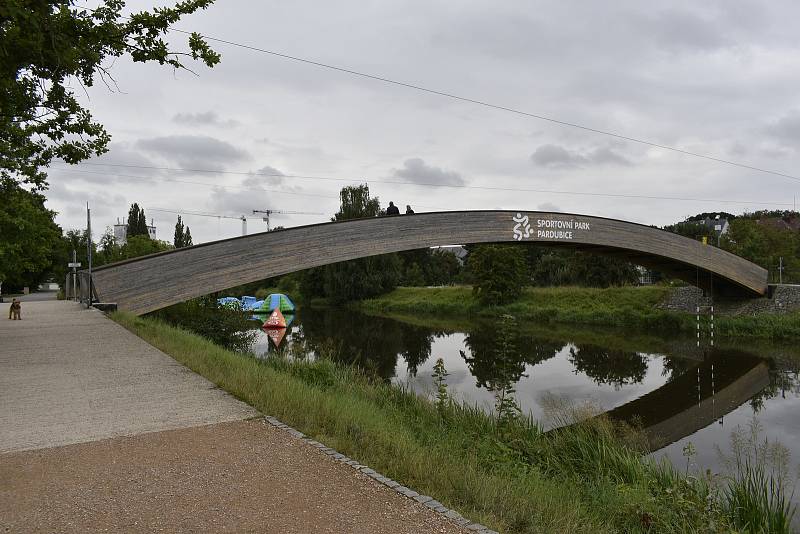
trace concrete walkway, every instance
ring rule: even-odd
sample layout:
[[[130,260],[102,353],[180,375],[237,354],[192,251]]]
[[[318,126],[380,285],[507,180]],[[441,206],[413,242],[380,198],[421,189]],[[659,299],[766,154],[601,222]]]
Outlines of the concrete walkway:
[[[0,453],[92,441],[105,438],[244,419],[259,415],[255,409],[235,399],[112,321],[96,310],[85,310],[73,301],[23,302],[21,321],[7,320],[7,308],[0,318]]]

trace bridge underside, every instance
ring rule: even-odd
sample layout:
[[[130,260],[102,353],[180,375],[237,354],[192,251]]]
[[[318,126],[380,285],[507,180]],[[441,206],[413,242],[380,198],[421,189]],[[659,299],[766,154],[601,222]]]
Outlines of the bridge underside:
[[[103,302],[116,302],[120,309],[142,314],[193,298],[238,285],[323,265],[369,256],[442,245],[514,242],[564,247],[617,257],[716,292],[756,297],[766,293],[767,271],[742,258],[687,238],[650,227],[618,220],[563,213],[488,211],[462,211],[429,213],[318,224],[250,235],[147,256],[100,267],[92,274],[96,296]]]

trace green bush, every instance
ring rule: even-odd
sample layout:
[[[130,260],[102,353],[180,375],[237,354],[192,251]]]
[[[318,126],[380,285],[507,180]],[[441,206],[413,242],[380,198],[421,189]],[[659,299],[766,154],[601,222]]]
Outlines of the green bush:
[[[220,306],[215,298],[207,296],[174,305],[155,312],[149,315],[157,318],[200,335],[216,344],[228,349],[240,352],[245,352],[249,351],[258,333],[253,328],[254,323],[249,320],[246,312],[230,307]]]
[[[480,245],[469,255],[468,266],[474,280],[473,291],[479,302],[485,305],[501,305],[515,300],[521,295],[523,287],[528,283],[524,252],[521,248],[513,245]]]

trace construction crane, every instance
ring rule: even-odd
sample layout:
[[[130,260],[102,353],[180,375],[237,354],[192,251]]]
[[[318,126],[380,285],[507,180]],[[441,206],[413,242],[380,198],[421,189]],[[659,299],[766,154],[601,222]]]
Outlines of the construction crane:
[[[247,217],[244,215],[237,216],[217,214],[197,211],[159,208],[152,208],[146,208],[150,211],[172,213],[180,215],[190,215],[208,217],[220,219],[236,219],[242,221],[242,236],[246,236],[248,232],[247,229]],[[291,214],[314,215],[325,215],[322,213],[273,210],[265,210],[263,211],[253,210],[253,213],[261,213],[265,215],[260,218],[267,223],[267,230],[270,231],[269,220],[269,215],[274,213],[279,214]]]
[[[324,215],[324,213],[314,212],[289,211],[279,210],[271,210],[253,210],[253,214],[262,214],[262,219],[267,225],[267,231],[271,231],[270,224],[270,215],[274,214],[291,215]]]
[[[148,208],[149,211],[172,213],[180,215],[190,215],[208,217],[220,219],[224,218],[227,219],[236,219],[242,221],[242,234],[243,236],[247,235],[247,219],[244,215],[236,216],[217,214],[187,210],[176,210],[160,208],[152,208]]]

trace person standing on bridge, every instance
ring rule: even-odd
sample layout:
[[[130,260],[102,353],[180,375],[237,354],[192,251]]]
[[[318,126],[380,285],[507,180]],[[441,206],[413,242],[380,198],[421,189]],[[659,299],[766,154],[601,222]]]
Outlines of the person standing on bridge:
[[[413,214],[415,213],[413,209],[409,206],[411,205],[407,205],[405,214],[408,215]]]
[[[386,210],[386,215],[389,216],[396,215],[400,215],[399,210],[394,204],[391,200]]]

